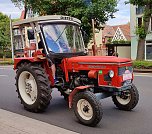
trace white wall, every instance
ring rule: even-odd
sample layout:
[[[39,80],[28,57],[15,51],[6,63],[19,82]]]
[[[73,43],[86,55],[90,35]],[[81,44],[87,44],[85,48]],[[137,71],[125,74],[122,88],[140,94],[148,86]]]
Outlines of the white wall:
[[[119,57],[121,57],[121,58],[131,58],[131,47],[130,46],[117,46],[117,52]],[[116,48],[115,48],[116,49]],[[116,51],[116,50],[115,50]]]
[[[136,59],[137,51],[137,47],[138,41],[135,33],[136,29],[136,22],[137,24],[136,20],[137,22],[136,17],[136,6],[133,6],[131,3],[130,8],[130,27],[131,41],[131,59],[134,60]]]

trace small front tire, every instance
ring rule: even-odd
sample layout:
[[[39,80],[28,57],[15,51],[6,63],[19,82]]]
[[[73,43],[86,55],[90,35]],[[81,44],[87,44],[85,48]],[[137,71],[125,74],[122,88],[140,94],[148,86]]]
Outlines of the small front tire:
[[[121,110],[129,111],[133,109],[137,104],[139,100],[139,96],[137,88],[136,89],[135,85],[132,85],[132,88],[125,91],[122,91],[120,95],[116,95],[112,96],[112,99],[115,105]]]
[[[99,123],[102,118],[103,113],[102,111],[102,107],[100,102],[92,92],[88,91],[83,91],[85,92],[80,92],[75,95],[73,101],[73,106],[74,112],[76,116],[80,123],[84,124],[85,125],[91,126],[95,126]]]

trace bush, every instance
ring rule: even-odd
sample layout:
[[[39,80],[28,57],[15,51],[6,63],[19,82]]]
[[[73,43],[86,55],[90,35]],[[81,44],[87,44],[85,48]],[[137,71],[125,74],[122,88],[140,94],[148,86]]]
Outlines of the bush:
[[[4,53],[0,52],[0,58],[3,58],[3,54]]]
[[[6,58],[12,58],[12,52],[11,51],[7,51],[6,54]]]
[[[10,51],[6,51],[5,53],[6,57],[4,58],[11,58],[12,56],[12,52]],[[0,58],[3,58],[3,53],[4,52],[0,51]]]
[[[133,67],[139,69],[152,69],[152,61],[134,61],[133,63]]]

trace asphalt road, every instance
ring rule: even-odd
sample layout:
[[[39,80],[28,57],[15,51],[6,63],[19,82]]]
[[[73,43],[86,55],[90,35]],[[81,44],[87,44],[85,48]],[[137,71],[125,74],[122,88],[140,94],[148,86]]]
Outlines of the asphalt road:
[[[12,68],[13,67],[0,67],[0,108],[3,109],[16,113],[23,115],[54,125],[70,130],[83,134],[151,134],[152,132],[152,78],[152,74],[137,74],[136,73],[134,82],[137,87],[139,91],[140,99],[138,105],[133,110],[129,112],[125,111],[121,111],[116,108],[113,103],[111,99],[112,98],[109,98],[102,100],[103,110],[104,113],[103,118],[97,127],[89,127],[82,125],[78,123],[72,110],[70,109],[69,111],[67,104],[64,100],[60,95],[60,93],[55,90],[53,92],[53,98],[47,110],[43,113],[39,113],[39,114],[26,111],[20,103],[20,101],[17,96],[16,89],[15,84],[14,86],[15,80],[15,74]]]

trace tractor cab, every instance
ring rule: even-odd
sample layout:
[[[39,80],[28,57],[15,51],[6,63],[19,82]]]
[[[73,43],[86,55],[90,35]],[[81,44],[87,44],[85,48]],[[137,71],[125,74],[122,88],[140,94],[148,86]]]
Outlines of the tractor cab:
[[[41,52],[47,56],[45,57],[51,57],[59,59],[63,59],[63,57],[68,57],[84,55],[86,54],[83,40],[82,35],[80,29],[80,22],[78,19],[67,16],[55,15],[51,16],[44,16],[35,18],[31,18],[13,23],[14,39],[14,43],[15,53],[19,50],[24,50],[24,55],[23,53],[19,56],[20,55],[16,55],[17,58],[22,57],[26,57],[24,58],[30,57],[34,57],[34,52],[39,51],[37,50],[42,50]]]

